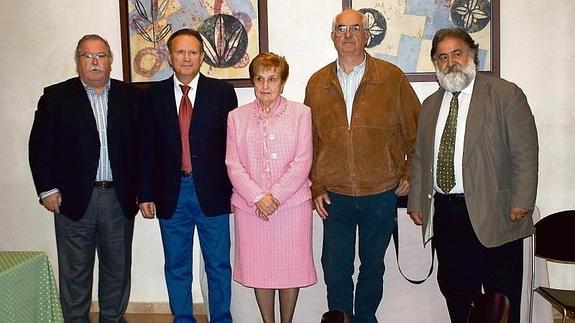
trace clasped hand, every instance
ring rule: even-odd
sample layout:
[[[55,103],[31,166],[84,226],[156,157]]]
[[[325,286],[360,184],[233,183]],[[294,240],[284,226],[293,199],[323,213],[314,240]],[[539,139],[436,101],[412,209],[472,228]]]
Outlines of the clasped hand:
[[[256,207],[256,215],[265,221],[269,221],[269,217],[278,209],[279,205],[279,201],[269,193],[267,193],[260,200],[255,203]]]

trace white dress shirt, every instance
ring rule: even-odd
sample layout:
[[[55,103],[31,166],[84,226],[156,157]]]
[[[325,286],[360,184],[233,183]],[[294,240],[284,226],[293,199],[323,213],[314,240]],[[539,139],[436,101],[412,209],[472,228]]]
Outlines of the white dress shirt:
[[[174,93],[176,105],[176,111],[179,116],[179,107],[183,93],[180,85],[186,85],[180,81],[174,73],[173,77],[174,83]],[[199,72],[192,80],[188,85],[190,88],[188,95],[193,108],[195,101],[199,77]]]
[[[463,151],[467,117],[471,100],[475,79],[473,79],[469,85],[461,91],[458,97],[458,109],[456,135],[455,144],[454,163],[455,185],[449,194],[459,194],[464,193],[463,182],[462,169]],[[447,193],[441,190],[437,184],[437,161],[439,148],[443,132],[450,108],[450,103],[453,96],[451,92],[445,91],[438,117],[436,126],[434,147],[433,180],[434,191],[445,194]]]
[[[351,125],[352,112],[353,108],[353,104],[356,92],[360,84],[365,72],[366,59],[364,56],[364,60],[359,65],[355,66],[349,74],[344,71],[341,67],[339,63],[339,58],[336,62],[337,70],[337,76],[339,81],[342,88],[344,99],[346,106],[346,113],[348,124],[348,126]]]

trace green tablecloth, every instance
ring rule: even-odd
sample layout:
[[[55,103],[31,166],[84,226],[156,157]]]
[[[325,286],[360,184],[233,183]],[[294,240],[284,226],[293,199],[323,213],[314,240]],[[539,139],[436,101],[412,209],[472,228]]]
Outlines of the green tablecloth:
[[[48,257],[44,252],[0,251],[0,322],[7,323],[63,322],[62,313],[54,278]]]

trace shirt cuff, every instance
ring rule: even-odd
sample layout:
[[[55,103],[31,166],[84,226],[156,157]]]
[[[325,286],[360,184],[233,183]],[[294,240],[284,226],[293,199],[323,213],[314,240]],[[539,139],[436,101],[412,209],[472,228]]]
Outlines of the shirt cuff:
[[[41,192],[39,195],[40,198],[43,199],[47,197],[56,193],[59,193],[59,190],[56,188],[53,189],[48,191]]]

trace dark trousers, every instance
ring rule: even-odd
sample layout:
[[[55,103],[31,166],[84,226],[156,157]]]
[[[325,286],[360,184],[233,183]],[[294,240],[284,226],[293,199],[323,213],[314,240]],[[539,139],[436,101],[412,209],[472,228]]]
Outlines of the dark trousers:
[[[434,234],[432,242],[436,250],[438,261],[438,282],[441,291],[446,300],[451,320],[455,323],[466,323],[471,302],[479,296],[482,287],[487,291],[494,291],[506,295],[510,301],[510,314],[508,323],[519,323],[521,299],[523,264],[523,240],[517,240],[498,247],[488,248],[482,245],[478,239],[470,222],[468,211],[464,200],[460,201],[452,201],[439,194],[435,194],[435,212],[433,222]]]
[[[327,219],[323,221],[324,227],[322,258],[322,264],[327,291],[328,309],[341,309],[350,315],[351,322],[364,323],[377,323],[375,314],[381,300],[383,292],[384,256],[397,220],[396,202],[397,198],[393,190],[382,193],[368,196],[356,197],[337,194],[329,192],[330,205],[325,205],[328,215]],[[359,237],[359,258],[361,262],[354,298],[354,286],[352,278],[354,271],[354,265],[356,246],[356,231]]]
[[[117,199],[114,189],[94,188],[87,210],[80,220],[74,221],[63,215],[59,214],[55,215],[56,240],[57,244],[58,258],[60,297],[65,323],[78,322],[89,323],[89,313],[92,297],[93,271],[96,249],[98,254],[99,267],[98,299],[100,308],[99,322],[125,322],[123,316],[127,307],[130,293],[132,241],[134,221],[126,218]]]
[[[181,178],[180,192],[177,207],[172,217],[168,219],[160,219],[160,224],[165,260],[164,270],[171,310],[174,317],[174,323],[195,323],[196,321],[193,315],[193,303],[191,290],[192,284],[192,259],[193,239],[195,228],[197,227],[201,251],[203,256],[208,283],[208,303],[211,323],[231,323],[232,319],[230,310],[231,298],[231,276],[229,218],[228,214],[209,217],[202,212],[196,193],[192,177]]]

